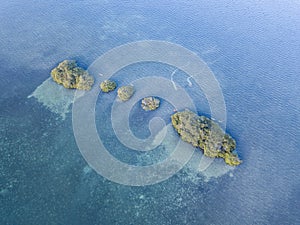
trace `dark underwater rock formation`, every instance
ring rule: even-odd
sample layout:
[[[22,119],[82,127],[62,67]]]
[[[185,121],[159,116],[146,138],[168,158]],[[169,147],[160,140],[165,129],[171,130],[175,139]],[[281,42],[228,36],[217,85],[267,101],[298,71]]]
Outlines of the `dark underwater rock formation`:
[[[66,88],[76,89],[83,90],[90,90],[94,82],[94,78],[88,74],[88,72],[81,68],[77,66],[76,62],[73,60],[64,60],[63,62],[59,63],[59,65],[51,71],[51,75],[53,79],[56,83],[61,84]]]
[[[183,141],[190,143],[194,146],[202,149],[205,156],[216,158],[214,157],[218,157],[223,158],[228,165],[235,166],[239,165],[242,161],[238,157],[238,156],[234,151],[236,147],[236,143],[234,139],[229,135],[224,132],[218,124],[204,116],[200,116],[188,110],[176,113],[171,116],[172,124],[175,129],[178,133]]]

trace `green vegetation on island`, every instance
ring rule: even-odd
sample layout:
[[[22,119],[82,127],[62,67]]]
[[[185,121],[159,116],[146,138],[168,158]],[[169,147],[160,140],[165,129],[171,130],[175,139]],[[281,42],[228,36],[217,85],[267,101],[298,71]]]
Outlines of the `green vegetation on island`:
[[[174,113],[171,117],[172,124],[182,140],[191,144],[195,147],[202,149],[205,156],[213,158],[223,158],[226,164],[232,166],[236,166],[242,163],[235,150],[236,146],[236,142],[230,135],[225,133],[217,123],[210,119],[204,116],[199,116],[193,112],[186,110],[184,111]],[[61,84],[66,88],[85,90],[90,90],[94,82],[94,78],[88,74],[88,72],[78,66],[74,60],[65,60],[51,71],[51,76],[56,83]],[[157,109],[160,105],[160,99],[156,97],[150,96],[142,99],[141,102],[141,107],[146,111],[152,111]],[[129,100],[133,95],[135,91],[133,86],[128,85],[118,88],[117,94],[119,99],[124,102]],[[111,80],[104,80],[100,85],[101,91],[107,93],[115,90],[117,86],[116,82]],[[62,105],[68,108],[72,101],[69,101],[67,105],[62,98]],[[52,105],[52,99],[49,104],[47,100],[47,105]]]
[[[117,92],[118,94],[119,99],[123,101],[127,101],[131,98],[134,93],[134,87],[132,86],[123,86],[119,88]]]
[[[90,76],[88,72],[81,68],[77,66],[76,62],[73,60],[64,60],[63,62],[59,63],[59,65],[51,71],[51,75],[53,79],[56,83],[61,84],[66,88],[76,89],[83,90],[90,90],[92,86],[94,83],[94,77]]]
[[[117,88],[116,82],[115,82],[111,80],[106,80],[102,82],[101,81],[100,87],[102,91],[103,92],[108,93],[106,92],[110,92],[114,90],[115,90],[116,86]]]
[[[142,99],[142,103],[141,104],[142,108],[146,111],[152,111],[158,108],[160,104],[160,100],[158,98],[152,97],[146,97]]]
[[[177,112],[171,116],[172,124],[173,126],[180,136],[182,140],[202,149],[205,156],[216,158],[214,157],[218,157],[223,158],[228,165],[235,166],[239,165],[242,161],[238,157],[238,156],[234,151],[236,147],[236,143],[234,139],[229,135],[224,132],[219,125],[210,119],[204,116],[200,116],[188,110],[186,110],[181,112]]]

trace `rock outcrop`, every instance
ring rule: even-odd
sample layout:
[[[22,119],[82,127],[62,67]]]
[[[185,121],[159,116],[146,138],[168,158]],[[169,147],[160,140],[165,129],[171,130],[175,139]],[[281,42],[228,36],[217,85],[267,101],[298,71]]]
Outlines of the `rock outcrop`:
[[[160,104],[160,100],[158,98],[152,97],[145,97],[147,98],[143,98],[142,101],[141,105],[144,110],[147,111],[152,111],[158,108]]]
[[[106,92],[110,92],[114,90],[115,90],[116,86],[117,88],[116,82],[115,82],[111,80],[106,80],[102,82],[101,81],[100,87],[102,91],[103,92],[108,93]]]
[[[59,65],[51,71],[51,75],[53,79],[56,83],[61,84],[66,88],[76,89],[83,90],[90,90],[92,86],[94,83],[94,79],[88,72],[81,68],[77,66],[76,62],[73,60],[64,60],[63,62],[59,63]]]
[[[217,123],[208,118],[204,116],[200,116],[188,110],[176,113],[171,116],[172,124],[173,126],[180,136],[182,140],[202,149],[205,156],[212,157],[218,157],[223,158],[228,165],[235,166],[239,165],[242,161],[238,157],[238,156],[234,151],[236,147],[236,143],[234,139],[229,135],[224,132]]]
[[[127,101],[131,98],[134,93],[134,87],[132,86],[123,86],[119,88],[117,92],[118,94],[119,99],[123,101]]]

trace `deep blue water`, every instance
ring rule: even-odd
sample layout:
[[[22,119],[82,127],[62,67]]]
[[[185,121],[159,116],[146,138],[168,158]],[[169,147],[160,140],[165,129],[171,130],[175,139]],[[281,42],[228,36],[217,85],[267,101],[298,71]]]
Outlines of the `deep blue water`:
[[[296,1],[253,1],[246,3],[242,1],[166,1],[162,3],[150,1],[133,2],[113,1],[21,1],[2,1],[0,8],[0,93],[0,134],[0,224],[300,224],[300,166],[299,162],[300,130],[300,97],[299,93],[300,79],[300,3]],[[147,39],[164,40],[176,43],[198,54],[209,66],[220,83],[226,104],[227,116],[227,130],[237,141],[237,150],[244,163],[232,171],[232,176],[226,175],[206,181],[199,175],[191,179],[187,170],[183,170],[164,182],[149,186],[136,187],[126,186],[109,181],[90,169],[78,150],[73,133],[71,113],[63,120],[32,98],[27,98],[49,75],[51,68],[64,59],[76,59],[80,65],[86,68],[102,54],[116,46],[130,42]],[[202,94],[194,93],[194,97],[199,99],[197,111],[209,116],[209,108]],[[107,143],[113,146],[115,142],[106,132]],[[144,70],[132,67],[128,71],[140,73]],[[172,72],[171,68],[165,68],[165,72]],[[96,118],[100,124],[102,118]]]

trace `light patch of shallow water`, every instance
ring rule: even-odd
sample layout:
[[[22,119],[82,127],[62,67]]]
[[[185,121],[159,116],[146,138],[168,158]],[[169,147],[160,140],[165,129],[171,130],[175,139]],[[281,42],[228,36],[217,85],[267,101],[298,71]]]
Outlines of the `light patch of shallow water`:
[[[71,109],[71,106],[74,101],[75,90],[65,88],[61,85],[59,85],[53,81],[51,77],[46,80],[39,86],[35,90],[28,98],[34,97],[37,101],[43,105],[53,113],[57,114],[64,120]],[[194,155],[188,163],[185,168],[187,169],[189,179],[196,179],[199,174],[203,176],[205,181],[209,181],[212,178],[217,178],[222,176],[228,173],[235,168],[225,164],[223,160],[216,159],[204,166],[202,165],[208,161],[201,151],[202,150],[196,149]],[[168,157],[174,150],[179,139],[178,135],[173,128],[171,124],[169,124],[157,133],[152,144],[155,146],[157,146],[164,135],[167,128],[167,134],[163,140],[160,144],[163,150],[158,154],[152,154],[151,151],[149,153],[138,156],[138,164],[154,164],[158,162],[162,161]],[[183,148],[182,151],[186,151]]]
[[[36,100],[48,109],[53,113],[58,114],[63,120],[66,118],[66,114],[70,112],[72,103],[74,102],[74,95],[76,90],[71,89],[67,89],[60,85],[54,82],[51,77],[47,79],[42,83],[42,84],[38,86],[32,94],[27,97],[29,98],[34,97]]]
[[[232,178],[233,174],[228,172],[233,172],[234,168],[228,165],[221,159],[217,159],[210,161],[212,159],[205,157],[200,149],[196,148],[194,154],[191,159],[183,169],[187,172],[188,179],[198,182],[199,179],[198,175],[204,176],[204,181],[208,182],[212,178],[217,178],[222,176],[228,173]],[[177,142],[179,141],[179,137],[175,130],[173,129],[172,124],[168,124],[165,129],[167,129],[167,134],[163,140],[160,145],[164,151],[163,153],[150,157],[144,156],[140,158],[141,161],[146,160],[152,160],[153,163],[164,160],[164,158],[171,154],[174,150]],[[158,132],[153,141],[159,140],[165,131],[166,130],[162,130]],[[185,149],[181,149],[181,151],[185,151]],[[156,145],[159,143],[153,143]],[[209,164],[206,162],[209,161]]]

